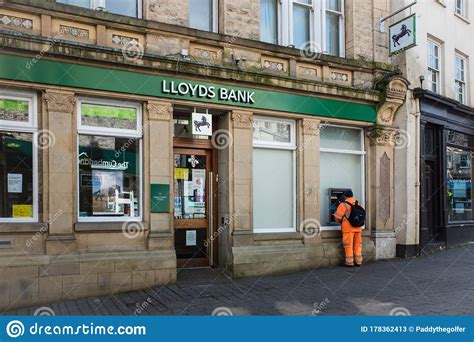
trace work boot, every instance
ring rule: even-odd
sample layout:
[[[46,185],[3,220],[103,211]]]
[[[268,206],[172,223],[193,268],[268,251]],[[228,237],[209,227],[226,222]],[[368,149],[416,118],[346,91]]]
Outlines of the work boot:
[[[357,267],[361,267],[361,264],[356,264],[353,266]]]

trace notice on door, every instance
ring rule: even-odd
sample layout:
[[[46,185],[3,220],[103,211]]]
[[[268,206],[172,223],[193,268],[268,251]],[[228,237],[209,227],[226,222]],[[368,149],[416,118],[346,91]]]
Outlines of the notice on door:
[[[11,174],[9,173],[7,179],[8,177],[8,193],[22,193],[22,174]]]
[[[196,230],[189,230],[187,231],[186,232],[186,246],[196,246]]]

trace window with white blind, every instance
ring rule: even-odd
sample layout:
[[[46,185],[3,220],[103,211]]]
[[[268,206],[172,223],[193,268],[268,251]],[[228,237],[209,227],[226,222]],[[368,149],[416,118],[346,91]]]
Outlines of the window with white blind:
[[[253,228],[255,232],[263,233],[272,232],[296,232],[296,173],[295,169],[296,151],[295,121],[282,119],[257,117],[254,121],[253,134]]]

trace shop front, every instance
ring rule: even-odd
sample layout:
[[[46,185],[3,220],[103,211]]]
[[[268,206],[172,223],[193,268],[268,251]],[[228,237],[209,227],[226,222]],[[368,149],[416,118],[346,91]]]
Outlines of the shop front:
[[[340,228],[331,218],[340,193],[349,188],[367,208],[369,214],[363,236],[364,257],[368,261],[391,254],[393,226],[393,207],[390,203],[393,183],[393,143],[396,129],[391,127],[391,112],[404,101],[400,96],[407,84],[397,79],[388,85],[384,105],[377,107],[375,102],[327,96],[212,80],[199,81],[141,70],[130,71],[41,59],[36,62],[34,70],[15,72],[28,62],[28,57],[0,55],[0,63],[11,67],[0,69],[1,205],[1,241],[0,258],[6,262],[15,255],[16,267],[25,268],[33,262],[39,271],[37,276],[26,278],[39,284],[26,301],[40,302],[138,289],[175,282],[177,269],[194,267],[218,267],[235,277],[278,273],[340,264],[342,257]],[[67,77],[57,77],[60,70],[68,70]],[[13,279],[9,291],[15,292]]]
[[[472,241],[474,237],[474,218],[472,214],[472,155],[474,148],[474,123],[472,109],[461,105],[456,101],[441,97],[427,91],[417,90],[416,95],[419,100],[421,115],[421,139],[422,143],[421,162],[421,203],[420,250],[427,252],[432,250],[447,248]]]

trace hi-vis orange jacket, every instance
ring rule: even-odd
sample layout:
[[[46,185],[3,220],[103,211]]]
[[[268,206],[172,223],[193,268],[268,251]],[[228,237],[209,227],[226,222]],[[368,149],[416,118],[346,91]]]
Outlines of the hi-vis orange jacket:
[[[349,197],[351,198],[346,198],[346,200],[345,201],[340,203],[334,215],[336,222],[341,223],[342,221],[341,227],[342,233],[358,232],[362,232],[362,227],[353,227],[348,220],[348,218],[350,215],[351,210],[351,206],[349,204],[345,203],[346,202],[348,202],[354,205],[356,201],[354,197]]]

